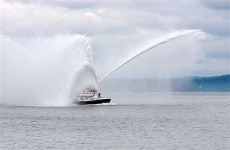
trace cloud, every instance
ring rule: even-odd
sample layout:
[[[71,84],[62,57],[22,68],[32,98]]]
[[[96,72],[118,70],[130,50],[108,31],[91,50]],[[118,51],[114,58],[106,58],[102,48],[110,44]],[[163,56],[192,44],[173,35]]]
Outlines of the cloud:
[[[142,34],[150,32],[154,30],[159,32],[167,30],[171,30],[195,28],[201,29],[215,35],[225,36],[229,36],[229,16],[227,12],[216,12],[209,9],[205,9],[198,4],[200,3],[192,3],[192,1],[176,3],[171,1],[167,3],[159,1],[112,1],[108,2],[100,1],[97,3],[91,2],[90,0],[86,1],[38,1],[34,2],[28,1],[7,0],[2,2],[1,10],[2,24],[2,34],[31,36],[42,35],[48,35],[64,33],[77,33],[90,35],[121,34],[136,34],[141,33],[138,31],[147,31],[145,32],[141,32]],[[69,9],[68,5],[80,6]],[[195,7],[197,11],[193,11]],[[211,15],[215,12],[215,16]],[[92,8],[91,5],[95,5]]]
[[[92,7],[98,3],[97,1],[93,0],[51,0],[45,1],[29,0],[5,0],[5,2],[12,3],[18,3],[18,2],[26,4],[33,4],[31,3],[36,4],[43,5],[58,6],[65,7],[71,9],[81,9],[88,8]]]
[[[215,39],[211,41],[207,41],[202,43],[202,49],[204,49],[205,55],[207,58],[214,59],[226,59],[226,61],[229,61],[230,57],[229,48],[229,39],[227,38],[223,38],[221,39]]]
[[[58,32],[60,28],[63,24],[62,23],[62,19],[63,21],[64,17],[56,13],[58,11],[54,9],[51,9],[50,7],[32,4],[14,3],[4,3],[1,7],[1,22],[2,34],[14,36],[33,36],[47,34],[51,34],[54,32]]]
[[[133,32],[132,27],[125,23],[116,16],[117,15],[115,11],[107,9],[91,9],[93,10],[85,9],[74,9],[69,10],[62,7],[58,7],[54,6],[52,7],[45,5],[39,5],[31,3],[5,3],[1,6],[2,30],[2,34],[10,35],[15,36],[48,36],[58,34],[73,33],[77,33],[90,35],[101,34],[112,34],[129,33]]]
[[[207,7],[212,9],[223,10],[229,10],[230,6],[229,0],[200,0],[203,5]]]
[[[205,62],[208,68],[207,63],[220,61],[224,65],[222,72],[229,71],[226,67],[228,58],[221,57],[229,50],[229,11],[224,7],[225,1],[219,3],[212,1],[195,0],[183,1],[178,0],[168,1],[155,0],[153,1],[144,1],[138,0],[130,1],[122,0],[118,1],[114,0],[107,1],[77,0],[63,1],[65,0],[53,0],[45,1],[9,0],[5,1],[1,0],[1,34],[8,36],[20,42],[23,37],[29,38],[70,34],[85,34],[92,38],[92,43],[95,66],[99,75],[103,76],[126,56],[130,54],[134,51],[143,47],[158,38],[173,31],[183,29],[200,29],[213,35],[214,39],[222,38],[225,42],[216,42],[215,40],[205,44],[201,43],[193,45],[201,45],[200,53],[204,59],[199,59],[200,66],[203,66],[203,72],[205,72]],[[163,53],[151,54],[149,59],[155,60],[159,58],[163,60],[156,62],[156,69],[164,68],[169,61],[165,60],[163,56],[172,57],[166,54],[170,52],[170,47],[162,47]],[[135,67],[148,65],[144,60],[140,60],[134,65]],[[148,76],[154,73],[144,69],[142,76]],[[183,42],[177,45],[178,49],[186,49],[186,47],[180,47]],[[178,71],[181,75],[183,71],[175,67],[174,72]],[[218,66],[214,65],[213,69],[218,71]],[[119,72],[121,76],[125,76],[125,70],[124,73]],[[177,54],[182,59],[183,55]],[[193,68],[189,68],[192,70],[196,72]],[[186,73],[190,74],[192,71]]]

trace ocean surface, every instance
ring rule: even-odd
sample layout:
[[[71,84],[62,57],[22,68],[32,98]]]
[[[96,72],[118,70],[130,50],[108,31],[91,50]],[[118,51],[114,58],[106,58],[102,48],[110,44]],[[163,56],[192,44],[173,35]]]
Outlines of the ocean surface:
[[[61,149],[128,149],[132,150],[137,149],[167,149],[174,150],[183,149],[188,150],[192,149],[205,150],[225,150],[230,149],[230,124],[229,120],[230,102],[230,93],[102,93],[105,95],[112,98],[112,104],[106,105],[77,106],[59,107],[17,106],[1,106],[0,109],[1,132],[0,147],[1,150],[11,150],[30,149],[28,150]]]

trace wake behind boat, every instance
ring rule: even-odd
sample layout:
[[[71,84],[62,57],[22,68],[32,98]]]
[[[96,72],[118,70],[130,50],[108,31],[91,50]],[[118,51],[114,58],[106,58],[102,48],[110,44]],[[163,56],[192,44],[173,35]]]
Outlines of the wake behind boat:
[[[84,90],[77,98],[74,102],[74,104],[83,105],[91,104],[95,104],[110,103],[111,99],[105,97],[101,97],[101,93],[98,93],[96,89],[95,89],[88,88]]]

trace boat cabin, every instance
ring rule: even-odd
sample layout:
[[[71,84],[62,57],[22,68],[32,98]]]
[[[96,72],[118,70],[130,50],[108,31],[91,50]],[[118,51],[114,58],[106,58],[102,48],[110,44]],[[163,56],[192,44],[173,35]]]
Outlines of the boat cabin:
[[[87,100],[88,98],[88,100],[98,97],[97,90],[96,89],[88,88],[86,89],[78,96],[80,100]]]

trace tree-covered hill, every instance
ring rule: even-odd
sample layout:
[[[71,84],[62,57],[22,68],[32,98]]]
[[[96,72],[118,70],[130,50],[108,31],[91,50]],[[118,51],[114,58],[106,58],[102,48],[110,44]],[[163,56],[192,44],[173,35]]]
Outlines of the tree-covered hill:
[[[230,75],[221,75],[223,76],[202,77],[190,77],[174,78],[168,79],[164,78],[158,79],[160,78],[144,79],[111,79],[103,81],[100,84],[100,89],[101,91],[110,92],[127,92],[125,91],[132,92],[229,92],[230,90]]]

